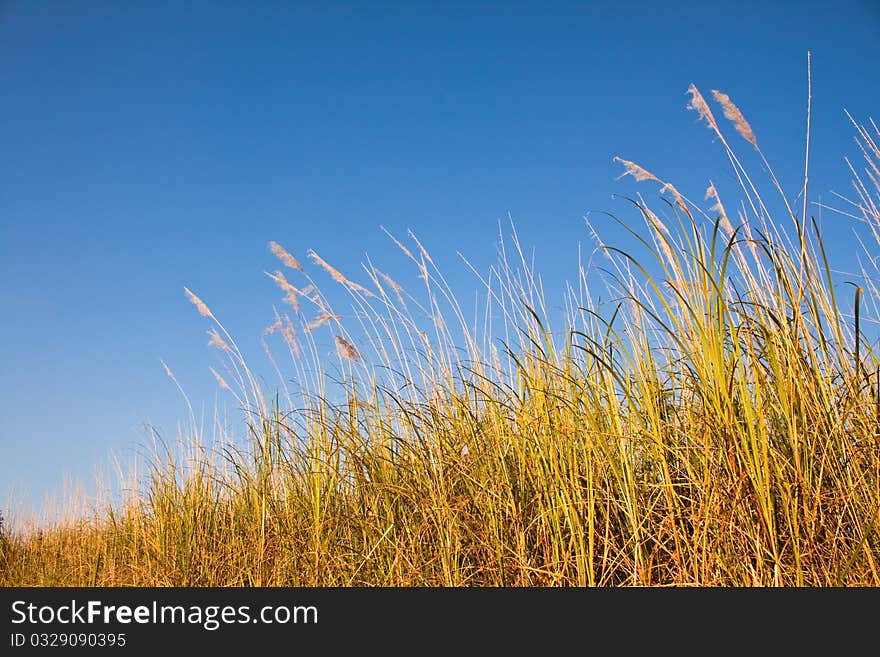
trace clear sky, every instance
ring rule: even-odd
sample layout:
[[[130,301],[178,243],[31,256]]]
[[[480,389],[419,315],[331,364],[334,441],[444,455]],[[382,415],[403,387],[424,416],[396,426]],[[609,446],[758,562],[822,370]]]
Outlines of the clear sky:
[[[800,186],[803,164],[807,50],[813,53],[812,197],[849,189],[843,156],[857,156],[844,107],[858,119],[880,118],[880,4],[876,0],[829,2],[175,2],[0,1],[0,498],[39,503],[68,477],[88,483],[111,451],[124,457],[146,441],[145,422],[172,438],[188,412],[158,359],[167,360],[198,410],[210,415],[218,391],[208,369],[217,359],[206,347],[206,324],[182,295],[183,285],[198,292],[242,344],[259,352],[259,337],[280,294],[262,271],[278,267],[265,244],[276,239],[303,260],[308,247],[355,279],[365,255],[392,274],[409,268],[378,226],[400,235],[412,228],[457,287],[474,291],[477,282],[457,260],[457,250],[483,269],[495,262],[498,221],[512,215],[525,246],[533,248],[547,287],[559,289],[576,274],[578,241],[589,244],[583,215],[607,209],[635,221],[618,195],[636,189],[612,160],[615,154],[638,162],[699,200],[709,179],[732,180],[720,147],[686,107],[688,84],[727,92],[749,118],[764,152],[793,197]],[[847,257],[846,224],[826,231],[833,252]]]

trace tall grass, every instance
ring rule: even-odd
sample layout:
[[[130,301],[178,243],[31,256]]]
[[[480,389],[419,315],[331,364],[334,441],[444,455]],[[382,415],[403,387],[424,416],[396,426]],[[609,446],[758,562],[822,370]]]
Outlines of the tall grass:
[[[880,302],[876,269],[863,269],[849,287],[832,268],[806,202],[808,170],[804,174],[803,207],[793,207],[763,155],[749,123],[727,95],[713,92],[726,117],[767,168],[772,201],[761,195],[701,93],[691,86],[691,105],[716,137],[740,185],[727,206],[713,184],[698,203],[635,162],[620,159],[624,172],[661,190],[653,209],[641,196],[628,199],[644,228],[631,230],[648,256],[641,257],[607,244],[590,227],[604,258],[604,283],[616,301],[606,308],[596,303],[594,270],[583,268],[568,293],[564,318],[548,312],[544,289],[515,235],[502,241],[500,265],[483,278],[483,319],[469,319],[427,250],[412,234],[405,241],[389,236],[411,262],[421,290],[412,293],[368,261],[358,283],[309,250],[309,269],[276,241],[269,246],[286,270],[268,273],[289,306],[267,330],[266,349],[279,373],[279,389],[267,391],[209,305],[187,288],[186,295],[210,324],[210,344],[222,354],[226,368],[213,373],[247,418],[248,440],[207,444],[196,435],[174,447],[157,443],[150,469],[121,506],[98,508],[76,522],[1,536],[0,583],[38,585],[334,585],[447,586],[610,585],[879,585],[880,573],[880,362],[867,330]],[[843,207],[880,243],[880,131],[855,125],[867,168],[852,167],[856,196]],[[348,295],[350,308],[338,314],[317,281],[328,278]],[[332,339],[338,359],[321,358],[323,339]]]

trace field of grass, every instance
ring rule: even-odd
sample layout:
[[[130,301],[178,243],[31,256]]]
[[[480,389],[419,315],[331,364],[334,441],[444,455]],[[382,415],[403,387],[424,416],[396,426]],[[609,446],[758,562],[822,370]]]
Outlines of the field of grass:
[[[197,435],[183,437],[178,447],[158,445],[149,470],[122,505],[94,508],[77,521],[35,529],[0,532],[0,585],[468,586],[595,585],[809,586],[880,585],[880,359],[873,341],[880,295],[875,268],[842,278],[828,260],[805,192],[793,206],[763,156],[749,124],[727,95],[713,92],[719,118],[698,90],[691,86],[691,104],[718,143],[740,184],[729,203],[711,186],[696,202],[630,160],[619,160],[623,170],[660,195],[654,204],[630,198],[647,260],[598,241],[606,303],[598,306],[592,270],[570,286],[562,318],[547,311],[543,286],[515,236],[502,243],[501,265],[483,278],[484,313],[468,317],[425,248],[411,235],[395,244],[410,258],[422,288],[412,293],[368,262],[360,283],[348,278],[310,250],[305,266],[279,244],[269,243],[284,269],[270,274],[288,303],[267,332],[289,355],[273,359],[285,384],[267,391],[209,306],[190,290],[185,293],[211,326],[211,342],[227,365],[214,375],[248,420],[249,437],[208,444]],[[852,169],[856,196],[841,207],[874,241],[866,254],[880,245],[880,131],[853,123],[866,160]],[[310,268],[341,286],[352,302],[342,318],[308,272]],[[758,153],[766,168],[755,180],[738,158],[732,141]],[[322,362],[321,336],[333,339],[339,362]]]

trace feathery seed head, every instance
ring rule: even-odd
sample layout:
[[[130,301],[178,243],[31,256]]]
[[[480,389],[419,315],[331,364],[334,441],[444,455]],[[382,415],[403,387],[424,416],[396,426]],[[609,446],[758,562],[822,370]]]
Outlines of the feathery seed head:
[[[264,329],[264,334],[271,334],[278,330],[282,329],[282,323],[280,317],[276,316],[276,320],[273,324],[269,326]]]
[[[160,359],[160,361],[164,369],[167,376],[174,381],[176,381],[176,379],[173,373],[165,362],[165,361]]]
[[[331,320],[339,320],[340,316],[332,314],[326,311],[324,311],[317,317],[305,327],[304,331],[309,332]]]
[[[214,317],[212,313],[205,303],[197,296],[186,287],[184,287],[185,294],[190,301],[195,305],[199,313],[204,316],[209,317],[213,319]]]
[[[279,244],[274,241],[270,241],[268,245],[270,250],[282,263],[288,267],[299,271],[303,271],[302,265],[287,251]]]
[[[273,273],[265,272],[267,276],[271,278],[286,294],[285,301],[291,305],[297,311],[299,310],[300,306],[297,294],[303,294],[301,291],[289,283],[281,271],[277,271]]]
[[[228,344],[220,335],[215,328],[211,328],[208,332],[210,339],[208,345],[214,347],[221,349],[223,351],[230,351],[230,348]]]
[[[402,286],[401,286],[395,281],[383,272],[376,270],[376,272],[392,289],[396,294],[400,294],[403,290]]]
[[[362,286],[348,279],[341,273],[324,260],[313,250],[309,250],[308,255],[310,259],[329,273],[333,280],[347,287],[352,291],[359,292],[367,296],[374,296],[373,293]]]
[[[724,115],[729,120],[733,123],[736,130],[740,135],[757,149],[758,145],[753,130],[738,107],[731,101],[728,95],[716,90],[711,90],[716,101],[722,106]]]
[[[686,108],[698,112],[700,119],[706,119],[708,127],[712,129],[717,133],[719,132],[716,120],[704,98],[694,84],[691,84],[687,91],[692,97]]]
[[[661,182],[656,176],[635,163],[616,156],[613,161],[621,163],[625,167],[626,171],[617,178],[619,179],[626,175],[632,175],[636,181],[640,181],[651,180]]]
[[[731,236],[734,232],[733,226],[730,222],[714,184],[710,184],[706,191],[705,200],[714,199],[715,203],[710,209],[710,210],[719,214],[720,218],[720,224],[727,234]]]
[[[687,216],[691,219],[693,218],[690,212],[686,207],[684,198],[675,187],[672,183],[664,183],[664,184],[660,192],[661,194],[669,190],[673,195],[677,204]]]
[[[277,331],[281,334],[284,340],[296,357],[300,357],[301,353],[297,338],[296,330],[292,322],[288,316],[284,315],[283,319],[276,313],[276,321],[264,330],[265,334],[271,334]]]
[[[337,352],[342,358],[351,362],[356,362],[362,359],[362,356],[355,346],[340,336],[334,336]]]
[[[209,367],[210,370],[215,378],[218,382],[222,389],[223,388],[231,391],[230,387],[225,380],[213,367]]]
[[[389,232],[383,226],[382,229],[401,251],[410,259],[415,260],[415,259],[411,251]]]

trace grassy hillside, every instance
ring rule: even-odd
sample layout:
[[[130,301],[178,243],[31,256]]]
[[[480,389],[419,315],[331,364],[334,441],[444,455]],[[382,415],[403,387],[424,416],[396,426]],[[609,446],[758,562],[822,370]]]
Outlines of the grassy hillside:
[[[413,236],[396,244],[411,260],[423,287],[409,292],[369,262],[359,283],[349,279],[312,251],[302,263],[278,243],[269,244],[284,269],[270,274],[288,303],[267,332],[290,353],[273,360],[295,388],[266,391],[211,308],[189,289],[186,294],[211,326],[211,342],[228,365],[214,374],[248,419],[249,440],[207,445],[198,435],[184,438],[182,449],[159,446],[149,472],[122,507],[97,508],[77,522],[26,531],[6,530],[0,542],[0,585],[392,585],[879,585],[880,572],[880,362],[871,336],[879,298],[876,269],[842,278],[828,261],[805,194],[792,206],[767,162],[758,180],[740,164],[734,146],[761,151],[748,123],[727,95],[713,92],[719,117],[693,86],[690,102],[729,159],[739,185],[728,202],[711,186],[694,201],[632,161],[619,161],[657,200],[630,199],[647,260],[601,242],[605,306],[596,305],[594,272],[586,270],[570,288],[564,318],[547,311],[542,284],[514,237],[503,245],[503,263],[484,279],[485,314],[479,322],[466,315],[425,248]],[[880,237],[880,132],[855,125],[866,161],[853,169],[858,196],[841,206],[874,238]],[[308,271],[332,278],[351,298],[343,320]],[[333,339],[339,362],[323,363],[320,336]]]

